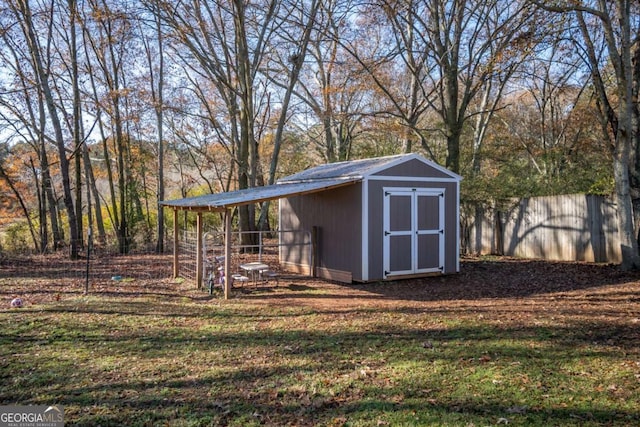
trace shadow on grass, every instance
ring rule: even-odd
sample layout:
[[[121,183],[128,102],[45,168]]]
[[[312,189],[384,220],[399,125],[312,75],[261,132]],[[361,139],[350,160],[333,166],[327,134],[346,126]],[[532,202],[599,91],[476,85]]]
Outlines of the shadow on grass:
[[[610,324],[594,322],[590,327],[534,327],[497,329],[485,326],[421,329],[384,325],[373,331],[324,331],[268,329],[257,331],[212,331],[208,334],[185,327],[137,330],[134,326],[111,333],[101,322],[90,328],[80,319],[63,326],[74,334],[46,335],[32,344],[40,352],[28,351],[28,333],[18,337],[5,333],[0,336],[1,346],[16,345],[21,349],[25,372],[14,372],[13,383],[0,386],[0,402],[19,402],[23,404],[59,403],[70,409],[67,421],[74,425],[133,425],[166,424],[179,419],[194,424],[224,425],[247,422],[271,425],[330,425],[339,417],[377,423],[428,425],[432,423],[495,424],[500,417],[520,425],[627,425],[640,416],[640,411],[611,407],[618,398],[585,406],[594,390],[580,388],[581,376],[595,374],[575,372],[563,366],[619,357],[621,348],[635,352],[640,344],[633,328],[612,328]],[[56,358],[43,356],[48,345],[96,355],[83,360],[72,360],[57,356],[67,363],[55,364]],[[127,365],[112,365],[117,356],[133,361]],[[4,378],[14,366],[5,362],[0,368]],[[511,384],[491,385],[492,377]],[[405,366],[413,366],[399,377],[396,371]],[[539,346],[533,350],[528,344],[534,342]],[[112,363],[108,368],[95,363]],[[490,389],[478,386],[488,382]]]
[[[369,292],[387,298],[429,301],[459,299],[508,298],[517,298],[549,293],[568,292],[624,283],[640,279],[639,272],[623,272],[618,266],[601,264],[553,262],[530,260],[513,260],[505,259],[496,261],[468,261],[462,263],[460,273],[451,275],[368,284],[349,286],[356,289]]]
[[[476,261],[465,263],[459,275],[365,285],[343,285],[291,277],[279,287],[242,293],[237,301],[214,300],[204,293],[186,292],[177,284],[162,284],[154,289],[143,281],[77,298],[0,314],[0,378],[0,404],[64,404],[72,425],[343,425],[354,419],[362,425],[495,425],[502,417],[514,425],[631,425],[640,415],[632,397],[640,391],[637,379],[640,332],[630,319],[637,311],[638,296],[631,288],[595,289],[607,285],[620,285],[636,279],[638,273],[622,273],[612,266],[545,262]],[[347,300],[436,302],[432,304],[348,305],[332,310],[331,301]],[[551,314],[540,313],[538,325],[516,317],[521,312],[535,313],[551,301],[556,305]],[[297,298],[326,300],[325,308],[295,306]],[[500,298],[515,298],[506,308]],[[267,303],[283,300],[284,309]]]
[[[571,407],[535,408],[521,407],[508,399],[472,397],[439,403],[432,399],[428,404],[421,400],[373,397],[345,403],[342,396],[318,396],[302,402],[294,396],[277,394],[267,391],[247,395],[239,391],[229,393],[221,399],[193,399],[194,387],[207,389],[215,385],[211,381],[183,385],[179,382],[169,382],[162,384],[165,388],[182,391],[176,396],[166,397],[154,396],[132,399],[123,403],[120,399],[102,401],[93,408],[104,407],[100,414],[88,413],[81,417],[72,418],[73,425],[101,426],[140,425],[174,424],[178,419],[182,424],[199,425],[258,425],[281,426],[285,425],[312,426],[349,425],[348,421],[352,419],[358,420],[360,425],[414,425],[464,425],[474,425],[473,421],[491,425],[500,424],[538,426],[560,425],[565,426],[631,426],[635,424],[640,412],[632,410],[613,410],[597,407],[587,408]],[[68,407],[72,405],[87,405],[87,401],[70,396],[59,403]],[[115,388],[114,392],[126,393],[138,386],[134,384]],[[139,392],[154,391],[155,386]]]

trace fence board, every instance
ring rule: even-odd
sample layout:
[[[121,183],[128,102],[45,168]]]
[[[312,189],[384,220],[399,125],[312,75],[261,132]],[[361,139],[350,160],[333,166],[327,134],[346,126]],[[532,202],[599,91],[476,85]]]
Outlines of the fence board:
[[[553,260],[601,262],[620,262],[621,258],[614,204],[609,198],[593,195],[575,194],[569,195],[538,197],[515,200],[506,207],[477,207],[462,213],[462,247],[467,253],[488,254],[499,254],[527,258],[539,258]]]

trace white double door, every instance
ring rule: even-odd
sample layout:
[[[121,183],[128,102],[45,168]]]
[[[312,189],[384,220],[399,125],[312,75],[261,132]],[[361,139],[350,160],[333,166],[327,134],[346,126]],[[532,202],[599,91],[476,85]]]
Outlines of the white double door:
[[[444,189],[406,188],[384,188],[383,225],[384,230],[383,245],[384,277],[443,271],[445,234],[444,225]]]

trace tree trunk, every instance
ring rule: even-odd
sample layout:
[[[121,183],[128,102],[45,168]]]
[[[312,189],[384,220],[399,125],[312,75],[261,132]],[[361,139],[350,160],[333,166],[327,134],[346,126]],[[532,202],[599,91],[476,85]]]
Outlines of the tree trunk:
[[[634,134],[633,129],[633,72],[631,56],[631,48],[629,15],[629,3],[625,1],[619,1],[619,22],[621,26],[620,37],[620,64],[618,70],[618,80],[617,84],[619,97],[618,130],[616,136],[616,148],[614,154],[614,176],[616,187],[616,195],[619,235],[623,259],[622,264],[622,269],[631,269],[640,268],[640,256],[638,252],[638,243],[635,232],[629,168]]]
[[[164,253],[164,212],[160,202],[164,200],[165,195],[164,182],[164,149],[163,126],[164,98],[163,89],[164,91],[164,69],[163,46],[163,41],[160,16],[156,16],[159,65],[157,80],[157,93],[155,97],[157,130],[158,134],[157,173],[157,235],[156,253]]]
[[[129,250],[129,235],[127,215],[128,166],[125,164],[126,144],[124,136],[120,105],[120,98],[119,67],[117,63],[113,44],[109,46],[111,61],[111,69],[113,86],[111,87],[112,93],[111,99],[113,111],[113,119],[115,130],[115,140],[116,162],[118,177],[119,222],[117,228],[117,235],[119,254],[127,254]]]
[[[39,99],[41,112],[40,113],[41,117],[40,130],[41,128],[40,136],[41,140],[40,143],[39,156],[40,168],[42,172],[43,203],[47,206],[49,217],[51,224],[51,228],[53,244],[53,251],[57,250],[62,242],[62,237],[58,220],[58,210],[56,200],[53,191],[53,186],[44,137],[44,129],[46,125],[44,109],[44,105]],[[43,251],[47,251],[47,247],[43,246]]]
[[[87,177],[87,181],[86,185],[90,187],[91,191],[90,192],[94,199],[94,210],[98,232],[98,242],[103,245],[106,241],[106,235],[102,213],[100,195],[97,188],[96,181],[90,159],[88,147],[84,144],[82,148],[83,161],[85,165],[85,169]],[[89,194],[88,190],[87,194]]]
[[[618,233],[620,241],[622,258],[621,267],[626,270],[632,269],[640,267],[638,252],[638,243],[635,234],[633,215],[633,207],[630,192],[628,163],[624,153],[620,152],[615,155],[614,162],[615,198],[617,205]]]
[[[82,141],[81,128],[81,113],[80,96],[78,76],[77,41],[76,29],[77,5],[76,0],[68,0],[69,11],[70,15],[69,20],[70,42],[71,80],[73,97],[72,102],[72,134],[74,150],[75,188],[75,211],[77,219],[77,227],[78,245],[83,247],[83,212],[82,205],[83,201],[82,190],[82,170],[81,153],[80,153]]]
[[[449,124],[448,126],[454,127],[450,131],[447,136],[447,146],[446,167],[450,170],[455,173],[460,173],[460,131],[456,127],[456,125]]]
[[[20,12],[23,19],[21,23],[31,55],[39,86],[42,91],[47,108],[54,131],[59,157],[60,171],[62,180],[64,196],[64,202],[68,218],[70,237],[70,250],[69,254],[72,259],[78,259],[78,250],[77,219],[71,189],[69,174],[69,164],[66,154],[65,142],[62,130],[62,126],[58,116],[58,113],[51,89],[49,85],[49,70],[45,68],[43,60],[41,56],[40,47],[34,30],[30,7],[28,2],[19,2]]]
[[[631,195],[633,203],[635,231],[636,239],[640,246],[640,108],[638,104],[639,100],[640,86],[640,42],[635,42],[632,53],[632,65],[633,69],[632,74],[633,78],[632,85],[632,127],[633,133],[630,164],[631,188]]]
[[[45,253],[47,249],[49,240],[47,218],[47,206],[45,190],[44,186],[42,184],[42,179],[38,180],[37,176],[38,176],[35,165],[32,158],[30,156],[30,164],[32,172],[35,178],[35,184],[38,203],[39,236],[40,242],[40,248],[38,252]]]
[[[255,177],[251,172],[255,170],[255,164],[257,160],[257,149],[253,129],[253,96],[251,70],[248,47],[245,30],[245,8],[243,0],[233,0],[234,10],[234,25],[237,55],[239,93],[241,105],[239,109],[240,137],[238,151],[238,189],[246,189],[252,187]],[[253,232],[255,228],[255,210],[246,205],[241,205],[239,209],[239,218],[240,244],[244,246],[254,246],[257,241]]]

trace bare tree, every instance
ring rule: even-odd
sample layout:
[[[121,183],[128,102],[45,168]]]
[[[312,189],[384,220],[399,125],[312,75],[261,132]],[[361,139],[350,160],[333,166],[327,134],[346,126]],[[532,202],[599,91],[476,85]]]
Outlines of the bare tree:
[[[3,22],[3,28],[0,32],[4,49],[0,50],[0,56],[4,65],[5,76],[13,76],[11,85],[6,86],[7,91],[0,95],[0,117],[5,124],[6,133],[31,145],[38,160],[38,168],[41,175],[39,195],[40,245],[42,251],[49,250],[49,239],[47,221],[47,214],[51,225],[52,246],[55,251],[62,243],[63,237],[58,220],[58,205],[54,194],[53,181],[49,160],[48,148],[50,141],[47,134],[46,117],[46,109],[41,91],[37,85],[33,85],[33,72],[29,62],[20,59],[29,55],[20,42],[9,29],[13,24],[10,22]]]
[[[79,242],[82,246],[83,238],[83,223],[82,218],[83,214],[82,203],[82,168],[81,164],[83,139],[81,123],[81,105],[78,62],[78,50],[76,26],[76,21],[78,16],[77,5],[77,0],[67,0],[69,19],[69,56],[72,92],[72,122],[71,126],[72,132],[74,156],[75,182],[75,199],[77,223],[77,233]]]
[[[313,118],[311,127],[317,123],[318,132],[305,128],[306,134],[317,148],[321,156],[328,162],[349,160],[353,140],[365,108],[363,100],[367,91],[360,72],[360,68],[341,45],[341,41],[355,37],[356,32],[351,20],[353,1],[334,0],[321,2],[314,20],[309,19],[307,26],[311,31],[305,58],[300,58],[299,54],[276,58],[279,65],[284,68],[291,59],[304,59],[306,63],[298,80],[291,79],[287,82],[275,82],[280,86],[287,87],[285,83],[294,84],[292,93],[306,105]],[[277,79],[278,73],[271,73]],[[310,126],[308,122],[304,126]]]
[[[563,177],[563,169],[572,159],[572,153],[578,151],[577,147],[589,132],[585,128],[590,124],[584,121],[583,126],[576,126],[576,117],[584,110],[584,106],[589,103],[589,96],[585,92],[589,80],[582,76],[581,59],[573,53],[565,38],[559,32],[549,43],[545,43],[542,57],[529,59],[526,69],[522,70],[517,85],[523,89],[514,93],[511,101],[512,105],[502,118],[511,134],[520,142],[539,174],[551,188],[558,188]]]
[[[638,17],[637,3],[631,0],[559,1],[551,4],[534,0],[530,0],[538,6],[553,12],[571,14],[575,16],[581,38],[578,42],[590,69],[592,81],[606,127],[604,131],[605,137],[611,135],[613,142],[613,171],[615,183],[615,197],[617,205],[618,227],[622,256],[622,267],[626,269],[640,268],[640,256],[638,252],[638,235],[634,225],[630,165],[635,165],[633,149],[637,131],[634,127],[634,109],[633,100],[634,74],[632,59],[633,49],[640,49],[637,42],[632,40],[632,20]],[[603,74],[605,64],[598,48],[600,40],[605,45],[608,63],[613,69],[615,82],[609,93]],[[637,31],[637,22],[634,21],[634,31]]]
[[[254,185],[258,151],[254,133],[254,92],[257,68],[264,54],[264,38],[269,36],[273,30],[276,2],[257,5],[247,5],[244,1],[221,2],[200,0],[186,0],[177,2],[157,1],[146,3],[156,16],[160,16],[169,29],[169,35],[173,43],[175,56],[180,59],[193,82],[193,91],[201,99],[210,124],[224,140],[219,142],[229,147],[229,153],[233,155],[230,160],[235,163],[238,173],[238,189],[248,188]],[[254,219],[250,217],[249,207],[245,206],[240,211],[240,230],[249,232],[255,228]]]
[[[29,61],[34,70],[37,84],[42,94],[47,109],[48,117],[54,132],[53,139],[58,150],[59,163],[64,196],[63,197],[69,224],[70,244],[70,256],[73,260],[78,257],[78,244],[79,238],[78,234],[77,217],[71,187],[69,162],[62,122],[60,118],[61,111],[55,100],[51,82],[52,71],[51,66],[51,51],[47,42],[51,40],[54,23],[52,9],[48,10],[45,32],[42,38],[38,37],[39,32],[36,27],[29,1],[24,0],[8,1],[9,8],[19,23],[25,41],[31,55],[24,59]],[[45,43],[41,44],[44,39]]]
[[[435,131],[446,139],[446,166],[456,172],[460,172],[460,144],[465,123],[473,112],[468,108],[489,82],[499,74],[504,75],[511,62],[522,62],[522,52],[535,40],[533,28],[533,9],[525,1],[487,0],[393,0],[375,3],[386,19],[389,33],[394,41],[392,51],[378,53],[376,58],[368,59],[352,48],[352,53],[358,58],[388,101],[388,114],[394,114],[419,140],[422,148],[436,160],[438,151],[427,136]],[[425,113],[435,111],[441,122],[432,126],[427,125]],[[411,136],[407,135],[402,145],[402,151],[412,150]],[[402,76],[403,85],[396,84]],[[384,74],[379,71],[386,69]]]
[[[148,66],[151,95],[156,117],[157,139],[157,223],[156,231],[157,235],[156,251],[159,253],[164,253],[164,212],[160,202],[164,200],[165,194],[164,161],[165,148],[163,119],[164,115],[164,89],[165,79],[164,72],[165,68],[164,57],[164,40],[161,17],[157,12],[159,8],[153,8],[156,12],[153,16],[153,23],[155,26],[155,41],[157,44],[157,52],[153,55],[150,42],[143,38],[143,43],[145,50]]]
[[[126,117],[123,104],[128,92],[123,84],[127,54],[127,49],[131,34],[131,22],[125,10],[113,9],[111,4],[106,0],[90,0],[83,21],[83,30],[85,49],[92,52],[92,57],[88,58],[95,105],[99,110],[101,119],[106,114],[109,118],[111,137],[106,136],[102,122],[99,124],[103,142],[106,167],[110,174],[111,170],[109,151],[107,143],[110,139],[113,143],[113,150],[115,154],[117,186],[117,197],[114,190],[114,183],[111,175],[109,177],[112,196],[112,211],[120,253],[126,253],[130,250],[131,233],[127,208],[130,202],[130,161],[128,154],[130,138],[126,130]],[[100,96],[98,84],[94,75],[98,70],[100,74],[104,96]],[[95,65],[91,65],[91,61],[95,61]]]
[[[216,143],[225,147],[237,176],[237,189],[244,189],[254,187],[264,181],[260,159],[260,133],[275,110],[267,100],[271,99],[264,71],[266,59],[276,46],[274,39],[276,33],[286,31],[294,20],[312,25],[318,2],[314,0],[309,7],[300,14],[294,7],[295,3],[289,3],[278,0],[266,0],[257,2],[204,0],[183,0],[178,2],[158,1],[147,1],[147,5],[170,29],[169,34],[174,56],[183,64],[192,92],[201,102],[201,118],[206,118],[208,125],[217,137]],[[302,63],[310,30],[299,34],[301,36],[290,49],[291,56],[298,59],[289,63],[291,68],[286,72],[288,82],[296,81]],[[256,228],[254,206],[241,206],[239,210],[239,230],[253,232]],[[286,118],[288,99],[292,89],[288,89],[280,100],[279,114]],[[276,131],[276,142],[280,140],[285,121],[284,117],[280,122]],[[243,244],[252,244],[255,237],[250,234],[243,234]],[[273,170],[277,163],[272,160]],[[278,152],[276,144],[275,159]]]

